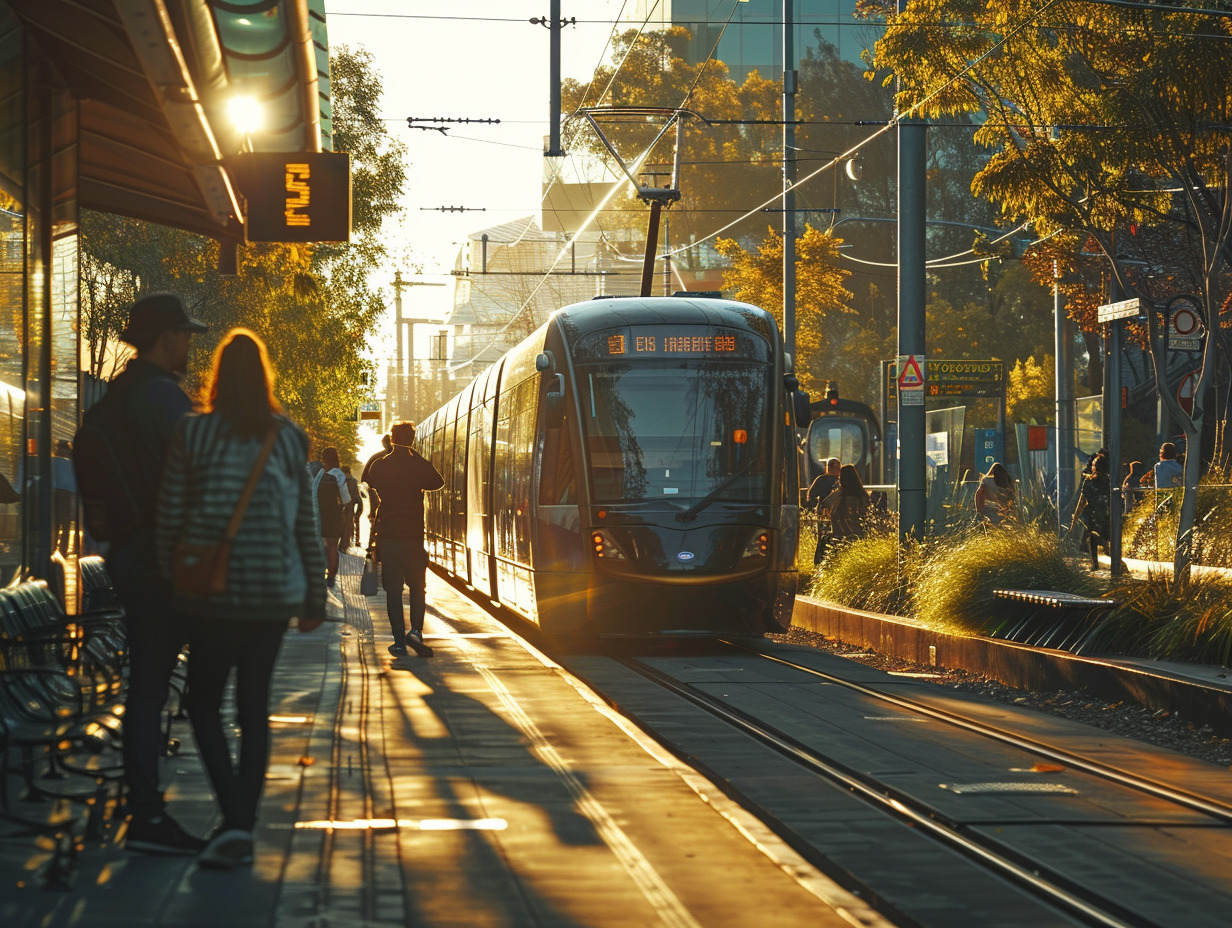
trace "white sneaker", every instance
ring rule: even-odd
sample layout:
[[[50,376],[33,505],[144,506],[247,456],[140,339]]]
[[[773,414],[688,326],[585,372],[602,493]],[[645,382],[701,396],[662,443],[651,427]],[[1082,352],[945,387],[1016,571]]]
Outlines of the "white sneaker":
[[[220,833],[212,839],[198,857],[197,862],[199,866],[211,869],[231,870],[240,865],[252,864],[254,848],[252,831],[238,829],[230,829]]]

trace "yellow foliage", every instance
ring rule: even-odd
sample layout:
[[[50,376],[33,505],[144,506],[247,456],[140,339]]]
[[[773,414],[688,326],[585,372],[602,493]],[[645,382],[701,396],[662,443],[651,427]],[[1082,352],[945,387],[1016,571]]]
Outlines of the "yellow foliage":
[[[1007,416],[1011,421],[1041,424],[1054,419],[1054,404],[1055,362],[1052,355],[1044,355],[1042,362],[1031,356],[1016,362],[1008,373],[1006,389]]]

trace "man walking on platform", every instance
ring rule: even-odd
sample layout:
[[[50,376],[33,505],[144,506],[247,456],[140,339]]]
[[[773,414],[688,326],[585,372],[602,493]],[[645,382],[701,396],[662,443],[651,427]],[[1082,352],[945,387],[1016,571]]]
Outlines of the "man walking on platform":
[[[388,651],[396,657],[406,655],[408,644],[421,657],[430,657],[433,650],[422,641],[422,632],[426,608],[426,579],[427,555],[424,549],[424,512],[423,493],[443,487],[443,479],[432,464],[411,449],[415,434],[414,423],[400,422],[392,426],[390,436],[392,448],[389,454],[371,463],[366,469],[366,481],[375,492],[370,499],[370,514],[374,514],[378,557],[381,565],[382,583],[387,599],[387,611],[394,640]],[[410,631],[406,627],[402,599],[403,585],[410,587]]]
[[[155,292],[140,299],[131,308],[128,324],[119,337],[138,351],[121,374],[112,381],[103,400],[116,433],[92,441],[76,441],[75,461],[88,519],[91,508],[83,476],[104,467],[98,459],[107,456],[115,472],[108,479],[121,481],[126,507],[108,506],[105,539],[111,543],[106,556],[107,569],[125,611],[124,621],[129,655],[129,674],[123,729],[123,745],[128,809],[132,817],[127,829],[127,848],[146,852],[196,854],[206,842],[187,833],[166,812],[158,768],[168,745],[160,722],[173,671],[188,635],[187,619],[166,608],[172,597],[169,583],[161,578],[156,559],[155,514],[159,485],[171,437],[179,420],[194,406],[177,381],[186,371],[191,336],[207,327],[187,314],[179,295]]]

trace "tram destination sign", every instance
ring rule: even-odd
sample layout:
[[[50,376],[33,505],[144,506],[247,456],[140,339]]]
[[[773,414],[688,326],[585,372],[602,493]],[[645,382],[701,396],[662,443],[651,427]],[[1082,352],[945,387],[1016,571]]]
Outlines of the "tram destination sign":
[[[762,339],[748,332],[717,326],[637,325],[604,330],[590,334],[581,339],[574,350],[577,360],[599,360],[648,358],[744,359],[763,360],[768,357],[768,347]]]
[[[925,392],[928,397],[949,398],[999,398],[1004,390],[1004,362],[991,360],[955,360],[931,359],[926,361]],[[886,361],[885,394],[889,404],[897,403],[897,361]]]

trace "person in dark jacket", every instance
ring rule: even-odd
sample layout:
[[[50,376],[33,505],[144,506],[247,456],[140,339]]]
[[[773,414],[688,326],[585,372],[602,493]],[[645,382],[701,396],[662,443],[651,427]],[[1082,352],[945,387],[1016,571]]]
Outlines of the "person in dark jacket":
[[[359,478],[360,483],[369,485],[369,524],[375,522],[377,503],[376,495],[371,493],[371,487],[369,483],[369,476],[373,465],[379,460],[389,454],[392,449],[391,438],[388,433],[381,437],[382,450],[372,456],[367,460]]]
[[[350,467],[344,465],[341,469],[345,476],[346,488],[350,497],[350,502],[345,509],[345,519],[343,527],[343,535],[339,547],[339,551],[347,552],[353,544],[358,544],[360,537],[360,518],[363,508],[363,504],[358,481],[352,474]]]
[[[420,657],[431,657],[432,649],[423,643],[422,632],[426,608],[426,579],[427,555],[424,549],[424,514],[423,493],[443,487],[443,479],[432,464],[412,449],[416,431],[412,422],[399,422],[391,428],[392,452],[372,463],[366,480],[375,492],[369,506],[375,507],[375,534],[393,641],[388,651],[396,657],[406,655],[408,643]],[[402,600],[403,585],[410,587],[410,631],[406,629]]]
[[[188,316],[180,297],[171,293],[154,293],[135,301],[121,338],[138,352],[107,388],[123,397],[128,428],[121,448],[134,502],[140,506],[132,533],[113,540],[105,558],[108,572],[124,611],[129,667],[123,733],[123,743],[127,804],[131,817],[126,830],[127,848],[150,853],[198,854],[206,842],[185,832],[165,811],[165,800],[160,786],[159,765],[168,747],[160,719],[178,657],[187,640],[187,620],[168,608],[171,588],[158,571],[155,552],[155,507],[166,454],[177,422],[192,410],[192,402],[177,383],[186,370],[192,334],[205,331],[207,326]]]
[[[304,433],[284,415],[273,395],[273,376],[262,341],[247,329],[233,329],[216,350],[206,414],[186,417],[177,429],[168,455],[158,503],[157,534],[159,564],[164,577],[172,578],[177,542],[210,546],[222,540],[267,439],[273,440],[230,549],[225,591],[206,596],[173,591],[175,607],[192,618],[186,704],[200,755],[223,812],[223,822],[198,859],[199,865],[224,870],[252,862],[254,828],[269,756],[269,692],[275,660],[290,619],[297,616],[300,632],[315,629],[325,618],[325,558],[306,465],[309,444]],[[238,767],[234,766],[220,709],[231,669],[236,671],[235,710],[241,732]]]

